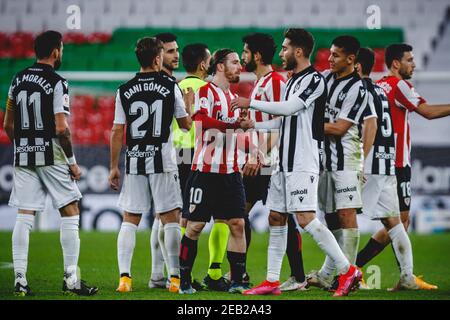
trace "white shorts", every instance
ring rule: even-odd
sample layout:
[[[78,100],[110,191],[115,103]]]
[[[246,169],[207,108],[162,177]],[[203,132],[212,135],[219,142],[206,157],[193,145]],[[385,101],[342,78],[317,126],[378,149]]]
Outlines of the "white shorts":
[[[397,195],[397,183],[396,176],[378,175],[366,175],[367,179],[362,188],[363,208],[363,214],[373,220],[394,217],[399,217],[400,213],[398,196]]]
[[[178,171],[171,172],[143,175],[126,174],[124,180],[118,202],[118,206],[125,211],[134,214],[142,214],[148,212],[151,207],[151,202],[153,201],[156,214],[164,213],[178,208],[182,208],[182,201],[181,190],[179,180]]]
[[[46,194],[50,195],[54,206],[59,209],[75,201],[81,200],[82,196],[75,181],[73,181],[69,172],[69,167],[66,165],[50,165],[52,166],[30,167],[14,167],[13,186],[9,202],[9,205],[23,210],[44,211],[45,206]]]
[[[289,213],[317,211],[318,174],[303,172],[277,172],[272,175],[268,192],[268,196],[266,205],[271,210],[283,213]]]
[[[319,205],[321,210],[325,213],[333,213],[341,209],[360,208],[362,207],[361,184],[360,173],[357,171],[325,171],[320,174],[319,189]]]

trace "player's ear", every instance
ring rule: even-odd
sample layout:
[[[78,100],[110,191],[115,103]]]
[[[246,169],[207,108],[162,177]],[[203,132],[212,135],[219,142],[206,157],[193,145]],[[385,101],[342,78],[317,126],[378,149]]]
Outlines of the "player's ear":
[[[299,47],[296,47],[295,49],[295,53],[296,57],[302,57],[303,55],[303,49]]]
[[[254,58],[255,62],[262,62],[262,57],[260,53],[259,52],[255,52],[257,53],[254,53]]]
[[[356,56],[354,54],[351,54],[347,55],[347,63],[350,64],[354,64],[356,59]]]
[[[391,68],[400,69],[401,63],[399,60],[395,59],[393,60],[392,61]]]

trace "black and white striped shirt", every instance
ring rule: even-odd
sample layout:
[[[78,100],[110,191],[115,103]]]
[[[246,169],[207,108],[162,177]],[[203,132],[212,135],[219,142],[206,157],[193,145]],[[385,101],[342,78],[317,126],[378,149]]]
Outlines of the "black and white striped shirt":
[[[358,127],[359,122],[366,107],[368,98],[367,91],[359,75],[355,72],[337,80],[334,74],[328,70],[323,73],[327,83],[328,95],[325,112],[325,122],[335,123],[339,118],[354,123],[343,136],[325,135],[323,159],[325,171],[341,171],[345,170],[354,171],[361,171],[363,163],[363,149],[360,130]]]
[[[172,143],[172,118],[182,118],[188,116],[180,89],[175,81],[169,76],[156,72],[138,73],[134,78],[119,87],[117,91],[114,124],[127,124],[126,137],[127,150],[125,154],[126,158],[126,174],[146,174],[168,172],[177,170],[176,152]]]
[[[55,114],[60,113],[70,114],[69,109],[69,98],[68,85],[67,81],[55,72],[52,66],[47,64],[35,63],[35,64],[21,71],[14,76],[8,94],[8,98],[13,101],[14,123],[14,162],[15,166],[25,166],[29,167],[46,166],[57,164],[67,164],[67,159],[56,137],[56,133]]]
[[[281,131],[279,153],[279,167],[280,171],[289,172],[307,172],[319,174],[319,147],[323,137],[324,113],[327,94],[327,89],[324,77],[311,66],[293,76],[287,81],[284,100],[287,101],[293,98],[302,100],[305,106],[293,115],[282,117]]]
[[[395,146],[394,133],[392,123],[392,119],[389,106],[388,99],[383,89],[372,82],[370,78],[364,78],[368,93],[368,104],[373,106],[374,109],[378,118],[377,123],[378,127],[373,146],[370,151],[364,165],[364,174],[390,175],[395,175]]]

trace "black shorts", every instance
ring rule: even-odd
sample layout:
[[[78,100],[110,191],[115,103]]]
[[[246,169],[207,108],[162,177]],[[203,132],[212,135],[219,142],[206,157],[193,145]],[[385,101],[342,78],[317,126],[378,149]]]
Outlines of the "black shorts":
[[[245,214],[245,192],[242,180],[241,174],[237,172],[229,174],[205,173],[198,171],[191,171],[188,179],[183,197],[184,206],[182,216],[190,221],[209,222],[211,218],[227,220],[235,218],[243,218]]]
[[[247,203],[255,204],[257,201],[262,200],[263,204],[265,204],[267,198],[269,185],[271,176],[269,175],[262,175],[259,173],[255,177],[245,176],[243,177],[243,181],[245,189],[246,199]]]
[[[397,191],[398,195],[400,212],[405,211],[410,211],[411,193],[411,167],[407,166],[406,167],[400,168],[396,167],[395,169],[397,182]]]

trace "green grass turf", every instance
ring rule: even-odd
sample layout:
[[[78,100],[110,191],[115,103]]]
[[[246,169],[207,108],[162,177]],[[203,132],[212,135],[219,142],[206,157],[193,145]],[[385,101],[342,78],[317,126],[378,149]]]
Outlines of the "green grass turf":
[[[116,253],[116,245],[117,233],[84,232],[80,233],[81,243],[80,265],[82,277],[88,283],[99,287],[99,293],[93,297],[66,297],[61,294],[62,276],[62,255],[58,233],[32,232],[30,238],[29,263],[27,277],[30,286],[35,293],[35,297],[18,298],[13,296],[13,278],[11,244],[11,232],[0,232],[0,300],[15,299],[100,299],[117,300],[121,299],[194,300],[213,299],[218,300],[255,299],[333,299],[330,293],[314,288],[306,292],[296,292],[284,293],[280,296],[260,296],[250,297],[217,292],[200,292],[194,295],[182,295],[174,294],[162,289],[149,289],[147,285],[151,269],[149,241],[150,232],[139,232],[132,264],[133,293],[121,294],[115,292],[119,280]],[[368,264],[379,266],[381,271],[381,290],[359,291],[350,295],[347,299],[387,299],[391,300],[420,299],[450,299],[450,274],[448,266],[450,265],[450,233],[424,236],[410,235],[414,251],[415,273],[425,275],[426,280],[439,286],[439,290],[431,291],[386,292],[387,288],[395,284],[398,279],[398,271],[391,247],[389,247]],[[253,234],[247,264],[251,280],[255,285],[265,279],[268,234]],[[321,267],[324,256],[309,235],[303,234],[303,252],[305,271]],[[208,259],[207,241],[208,235],[204,234],[201,238],[193,275],[198,279],[202,279],[206,274]],[[289,275],[287,259],[285,258],[281,277],[284,281]],[[365,235],[361,237],[361,248],[365,245],[369,236]],[[224,270],[228,272],[228,263],[224,262]]]

